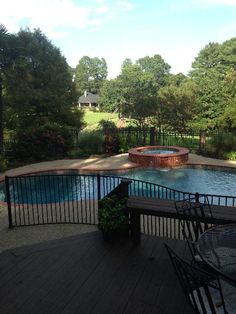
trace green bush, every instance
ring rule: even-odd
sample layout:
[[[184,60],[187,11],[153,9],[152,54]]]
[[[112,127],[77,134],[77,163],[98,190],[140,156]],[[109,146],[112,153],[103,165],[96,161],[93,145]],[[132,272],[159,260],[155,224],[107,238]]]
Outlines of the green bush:
[[[27,128],[18,132],[11,147],[9,159],[26,161],[26,160],[31,162],[38,161],[48,160],[58,158],[62,158],[67,156],[68,152],[72,147],[73,144],[72,131],[71,127],[55,124],[57,123],[47,123],[40,126]]]
[[[128,230],[128,217],[124,212],[123,210],[126,206],[127,199],[126,198],[120,199],[117,195],[114,195],[106,197],[99,201],[98,217],[99,223],[98,227],[103,231],[105,232],[114,231],[122,231]]]
[[[225,155],[225,159],[230,160],[236,161],[236,151],[232,151],[230,152],[226,152]]]
[[[99,123],[99,127],[100,127],[104,135],[104,152],[110,155],[115,154],[119,152],[119,148],[118,129],[114,122],[106,120],[101,120]]]
[[[103,153],[103,147],[104,139],[101,131],[94,131],[88,132],[90,131],[86,131],[79,134],[78,141],[77,140],[78,149],[76,150],[80,156],[81,157],[87,157],[94,154],[99,154]]]
[[[3,171],[7,170],[7,168],[8,164],[6,159],[4,159],[0,154],[0,172],[5,172]]]
[[[218,133],[212,135],[210,140],[207,144],[206,149],[209,156],[217,158],[228,159],[228,156],[232,156],[230,154],[236,151],[236,134],[228,132],[216,132]]]

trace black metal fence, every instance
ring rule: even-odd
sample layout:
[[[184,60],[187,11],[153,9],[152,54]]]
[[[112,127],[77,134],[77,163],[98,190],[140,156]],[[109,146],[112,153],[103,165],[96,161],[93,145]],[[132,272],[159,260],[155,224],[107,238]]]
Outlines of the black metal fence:
[[[166,146],[182,146],[190,149],[195,151],[202,150],[208,139],[208,136],[203,132],[196,130],[185,132],[174,132],[166,130],[159,130],[155,128],[145,128],[143,129],[133,127],[120,129],[118,133],[121,144],[127,150],[130,148],[137,146],[151,145]]]
[[[9,222],[9,227],[45,224],[59,224],[63,223],[86,224],[97,224],[98,220],[97,216],[98,200],[108,194],[120,184],[124,180],[128,178],[114,176],[94,175],[65,174],[63,175],[36,175],[12,177],[6,177],[5,182],[5,193],[8,206]],[[179,191],[160,185],[132,179],[128,179],[131,183],[129,186],[129,195],[134,195],[159,199],[176,200],[195,197],[195,194]],[[206,194],[211,204],[236,207],[236,196],[228,196],[210,195]]]
[[[192,151],[208,152],[213,146],[218,145],[216,141],[222,141],[222,136],[227,140],[232,142],[232,136],[236,137],[236,133],[231,131],[222,133],[222,131],[215,130],[207,131],[207,132],[199,130],[191,130],[179,132],[176,132],[164,129],[160,129],[153,127],[146,127],[142,128],[136,127],[118,128],[117,134],[120,144],[120,151],[127,152],[131,148],[139,146],[149,145],[168,146],[180,146],[188,148]],[[4,153],[7,155],[12,149],[12,144],[14,144],[14,139],[9,139],[4,141]],[[80,132],[77,130],[73,130],[72,136],[73,138],[73,147],[78,149],[79,143]]]

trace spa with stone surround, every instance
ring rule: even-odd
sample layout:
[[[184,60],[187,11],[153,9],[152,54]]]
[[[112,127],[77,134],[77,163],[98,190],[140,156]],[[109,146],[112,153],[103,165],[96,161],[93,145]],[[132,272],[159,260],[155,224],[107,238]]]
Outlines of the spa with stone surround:
[[[182,165],[186,163],[188,159],[189,150],[185,148],[174,146],[146,146],[142,147],[133,148],[128,151],[130,160],[144,167],[173,167]]]

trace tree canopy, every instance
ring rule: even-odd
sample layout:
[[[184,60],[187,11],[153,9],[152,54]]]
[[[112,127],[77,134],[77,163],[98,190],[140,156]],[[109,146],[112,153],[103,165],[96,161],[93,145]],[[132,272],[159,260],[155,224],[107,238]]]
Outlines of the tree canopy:
[[[81,95],[86,90],[91,92],[94,93],[99,93],[101,87],[104,81],[107,77],[107,65],[105,59],[103,58],[100,59],[96,57],[95,58],[91,58],[87,56],[85,56],[80,59],[78,64],[76,67],[75,72],[75,76],[77,89]]]
[[[50,122],[72,125],[80,127],[81,123],[81,113],[76,112],[77,97],[69,68],[64,57],[61,54],[60,50],[53,45],[39,29],[33,31],[27,30],[20,30],[16,36],[15,41],[15,45],[20,48],[20,56],[14,60],[14,64],[7,73],[5,83],[5,100],[8,126],[11,128],[26,127],[30,125],[40,124]]]
[[[230,111],[232,106],[236,106],[235,101],[235,97],[232,88],[230,92],[228,82],[230,77],[234,82],[234,74],[232,74],[236,68],[236,38],[233,38],[221,44],[215,43],[210,43],[200,51],[192,66],[191,77],[198,87],[198,91],[196,105],[194,112],[194,121],[200,128],[204,129],[220,127],[222,126],[222,118]],[[233,125],[229,120],[229,124],[224,124],[225,127],[230,127]]]

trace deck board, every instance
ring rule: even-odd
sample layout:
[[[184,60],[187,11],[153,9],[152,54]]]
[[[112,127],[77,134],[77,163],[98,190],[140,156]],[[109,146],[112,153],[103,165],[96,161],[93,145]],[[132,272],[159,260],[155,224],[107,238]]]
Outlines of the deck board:
[[[25,313],[43,314],[90,313],[149,313],[188,314],[192,312],[188,305],[186,309],[186,302],[164,247],[162,238],[147,236],[143,236],[140,246],[134,246],[130,241],[113,246],[105,244],[99,231],[91,233],[14,249],[3,252],[0,256],[0,270],[1,274],[0,289],[0,314]],[[186,247],[182,241],[164,239],[180,254],[184,256],[186,252]],[[178,302],[178,309],[175,307]]]

